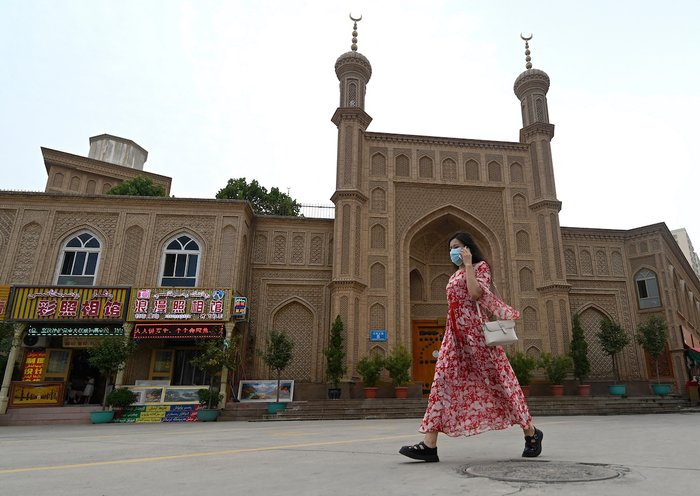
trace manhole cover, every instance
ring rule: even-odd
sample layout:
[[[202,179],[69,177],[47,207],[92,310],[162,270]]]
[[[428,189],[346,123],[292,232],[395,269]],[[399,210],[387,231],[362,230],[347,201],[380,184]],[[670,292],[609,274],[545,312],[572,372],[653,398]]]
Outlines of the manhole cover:
[[[545,461],[504,461],[469,465],[460,469],[463,474],[475,477],[483,477],[503,481],[556,483],[569,482],[580,482],[604,480],[621,477],[622,471],[611,466],[569,462]]]

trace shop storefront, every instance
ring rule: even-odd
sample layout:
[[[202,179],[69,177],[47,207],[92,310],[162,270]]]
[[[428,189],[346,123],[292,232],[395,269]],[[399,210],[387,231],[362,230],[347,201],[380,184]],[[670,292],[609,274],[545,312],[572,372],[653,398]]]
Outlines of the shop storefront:
[[[137,403],[116,421],[129,422],[188,421],[194,420],[198,399],[197,390],[208,387],[210,378],[205,372],[193,366],[191,361],[202,348],[205,340],[230,338],[233,327],[231,321],[232,289],[175,288],[139,288],[132,291],[127,318],[128,325],[133,328],[132,337],[138,345],[136,354],[127,367],[123,384],[136,393]],[[218,388],[227,378],[216,376],[215,381]]]
[[[8,320],[23,326],[19,359],[19,377],[11,382],[9,393],[9,407],[60,406],[67,404],[81,404],[99,403],[106,383],[97,370],[89,365],[87,349],[100,337],[124,335],[123,323],[130,292],[130,288],[74,287],[37,287],[17,286],[12,288],[11,308],[8,313]]]

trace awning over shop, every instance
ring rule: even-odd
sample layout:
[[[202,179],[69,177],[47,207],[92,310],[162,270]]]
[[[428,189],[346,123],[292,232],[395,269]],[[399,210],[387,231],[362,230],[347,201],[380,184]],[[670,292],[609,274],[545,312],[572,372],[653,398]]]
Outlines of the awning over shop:
[[[695,362],[700,364],[700,348],[689,348],[687,351],[690,358],[695,361]]]

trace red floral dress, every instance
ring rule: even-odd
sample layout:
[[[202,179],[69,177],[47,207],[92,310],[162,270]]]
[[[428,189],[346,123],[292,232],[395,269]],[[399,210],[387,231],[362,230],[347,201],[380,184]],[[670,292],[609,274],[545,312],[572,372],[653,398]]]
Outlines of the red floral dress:
[[[448,312],[445,331],[437,361],[426,412],[420,427],[419,432],[441,432],[453,437],[474,435],[490,430],[504,429],[513,425],[528,426],[531,418],[522,390],[502,347],[486,347],[475,302],[469,295],[463,269],[459,270],[451,276],[447,286]],[[504,303],[490,291],[491,279],[490,269],[486,262],[479,262],[474,267],[477,280],[482,289],[482,295],[479,300],[482,315],[492,314],[501,319],[517,319],[520,315],[518,311]]]

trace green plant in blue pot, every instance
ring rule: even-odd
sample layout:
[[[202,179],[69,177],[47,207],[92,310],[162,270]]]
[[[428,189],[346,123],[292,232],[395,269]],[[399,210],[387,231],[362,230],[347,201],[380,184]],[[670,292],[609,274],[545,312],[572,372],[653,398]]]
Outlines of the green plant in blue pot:
[[[619,375],[619,368],[616,357],[630,342],[630,338],[620,324],[611,319],[606,317],[600,321],[600,330],[596,335],[603,351],[611,357],[612,361],[615,384],[609,386],[609,393],[615,395],[623,395],[627,392],[624,384],[619,384],[620,380]]]
[[[101,412],[91,412],[90,416],[93,423],[102,423],[111,422],[114,416],[114,410],[107,410],[108,403],[107,400],[111,384],[114,384],[114,380],[117,372],[123,368],[128,359],[134,351],[136,347],[135,343],[127,337],[123,336],[109,336],[99,340],[88,349],[88,360],[90,365],[96,368],[105,379],[105,385]]]
[[[656,378],[656,384],[652,384],[652,388],[655,394],[662,396],[669,394],[670,388],[670,384],[661,384],[660,378],[659,359],[665,348],[668,338],[667,325],[664,319],[655,315],[649,318],[638,326],[637,331],[636,340],[644,350],[652,359],[654,363]]]
[[[219,411],[218,407],[224,395],[215,387],[215,379],[226,369],[231,370],[235,369],[238,363],[238,350],[237,341],[233,340],[214,340],[207,340],[204,346],[189,362],[195,367],[207,373],[209,380],[209,384],[207,389],[202,389],[198,391],[198,398],[200,403],[200,407],[197,412],[198,419],[203,421],[214,420],[218,419]]]
[[[259,353],[264,363],[272,369],[276,371],[277,384],[276,391],[276,402],[268,404],[268,413],[274,413],[285,408],[286,404],[280,402],[281,373],[291,362],[293,358],[293,353],[294,343],[287,335],[284,331],[271,330],[266,341],[266,346]]]

